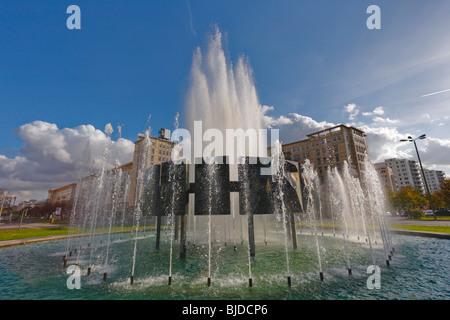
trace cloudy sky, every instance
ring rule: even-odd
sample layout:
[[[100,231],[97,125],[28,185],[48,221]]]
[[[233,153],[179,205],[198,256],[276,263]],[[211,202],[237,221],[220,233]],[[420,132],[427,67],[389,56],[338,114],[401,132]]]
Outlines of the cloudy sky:
[[[366,132],[371,156],[374,162],[393,157],[416,159],[413,144],[398,142],[409,135],[416,137],[426,132],[428,138],[418,142],[424,167],[450,172],[450,38],[449,0],[426,1],[412,0],[387,1],[342,0],[338,1],[213,0],[167,1],[83,0],[67,1],[24,0],[0,2],[0,186],[22,199],[45,199],[48,190],[70,183],[83,173],[100,167],[105,161],[112,165],[131,161],[136,135],[150,127],[154,136],[161,127],[172,129],[176,113],[180,112],[181,124],[186,117],[185,106],[193,54],[197,47],[204,47],[215,25],[224,33],[224,45],[229,61],[235,62],[243,53],[251,65],[265,126],[279,129],[283,143],[302,139],[310,132],[341,123],[358,127]],[[81,8],[81,30],[68,30],[66,8],[73,3]],[[381,30],[367,29],[367,7],[377,4],[381,11]],[[113,125],[112,142],[104,130],[107,124]],[[105,149],[110,156],[105,159]]]

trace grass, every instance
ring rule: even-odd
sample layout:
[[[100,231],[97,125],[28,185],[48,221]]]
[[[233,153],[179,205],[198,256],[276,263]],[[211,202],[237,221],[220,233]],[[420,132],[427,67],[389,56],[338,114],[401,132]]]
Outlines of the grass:
[[[446,233],[450,233],[450,226],[427,226],[417,225],[395,224],[389,224],[390,229],[419,231],[428,232]],[[323,227],[327,228],[335,226],[336,227],[340,227],[340,225],[331,223],[317,223],[317,227]],[[435,219],[432,217],[426,217],[419,219],[410,219],[413,221],[432,221]],[[438,217],[437,221],[450,221],[450,217]],[[309,226],[309,224],[303,223],[297,223],[298,226],[302,227]]]
[[[35,238],[51,236],[68,235],[70,231],[70,234],[82,233],[82,230],[71,229],[65,226],[62,226],[58,228],[46,228],[24,229],[19,230],[17,229],[0,230],[0,241],[4,241]],[[102,233],[109,232],[109,227],[104,227],[102,228],[96,228],[96,233]],[[123,232],[129,232],[136,229],[131,226],[124,226]],[[111,229],[112,232],[120,232],[122,229],[122,227],[118,226]],[[146,226],[146,230],[150,230],[156,228],[153,226]],[[142,232],[142,227],[140,227],[138,232]],[[84,230],[84,233],[89,232],[89,230]]]
[[[4,230],[0,231],[0,241],[14,240],[50,236],[63,235],[67,235],[69,228],[67,227],[62,227],[58,228],[53,228],[51,229],[47,228],[25,229],[20,230],[14,229]]]
[[[424,221],[434,221],[434,217],[429,217],[429,216],[427,217],[423,217],[419,219],[413,219],[411,220]],[[437,221],[450,221],[450,216],[438,216],[436,220]]]
[[[422,231],[427,232],[450,233],[450,227],[448,226],[427,226],[411,225],[407,225],[394,224],[390,225],[391,230],[392,229],[403,230]]]

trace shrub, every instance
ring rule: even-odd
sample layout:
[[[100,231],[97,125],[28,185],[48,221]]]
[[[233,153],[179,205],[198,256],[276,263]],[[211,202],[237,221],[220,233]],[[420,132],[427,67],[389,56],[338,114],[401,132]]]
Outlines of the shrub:
[[[409,217],[412,219],[419,219],[425,216],[424,212],[422,210],[418,209],[411,209],[409,212]]]
[[[441,209],[439,210],[438,210],[435,212],[436,216],[450,216],[450,211],[442,209]]]

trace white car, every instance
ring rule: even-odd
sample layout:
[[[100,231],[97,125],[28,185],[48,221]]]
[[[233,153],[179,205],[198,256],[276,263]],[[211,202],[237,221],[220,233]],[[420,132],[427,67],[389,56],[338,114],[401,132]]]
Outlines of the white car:
[[[431,210],[424,210],[425,217],[426,216],[432,216],[433,215],[433,211]]]

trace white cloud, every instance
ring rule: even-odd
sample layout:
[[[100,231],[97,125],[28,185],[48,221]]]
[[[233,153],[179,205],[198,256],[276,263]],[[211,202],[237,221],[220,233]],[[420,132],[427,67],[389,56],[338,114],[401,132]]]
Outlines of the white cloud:
[[[335,124],[326,121],[318,122],[310,117],[295,113],[289,113],[287,116],[283,115],[276,117],[268,115],[267,112],[274,111],[274,107],[262,106],[261,108],[262,122],[264,127],[271,128],[275,128],[280,130],[280,138],[283,143],[287,143],[307,138],[306,135],[316,131],[322,130],[329,127],[335,126]]]
[[[356,104],[352,103],[350,103],[344,107],[344,110],[348,113],[350,113],[349,118],[349,120],[354,121],[359,113],[360,112],[359,109],[356,108]]]
[[[21,150],[22,155],[12,159],[0,154],[0,185],[19,196],[31,195],[39,199],[46,198],[48,189],[60,187],[76,181],[79,177],[98,170],[106,163],[106,167],[115,166],[117,162],[124,164],[132,160],[134,149],[133,142],[121,138],[113,142],[106,134],[90,125],[81,125],[77,127],[59,129],[57,125],[41,121],[34,121],[23,125],[16,129],[16,134],[25,142]]]
[[[358,127],[368,135],[366,137],[369,150],[369,154],[371,158],[374,163],[382,162],[386,159],[391,158],[411,158],[412,154],[411,150],[409,151],[405,151],[399,150],[403,145],[399,141],[405,137],[405,135],[398,132],[398,128],[383,126],[379,127],[375,127],[371,125],[363,125]]]
[[[399,124],[400,122],[399,120],[387,118],[375,117],[371,120],[375,123],[378,124],[384,124],[388,125]]]
[[[269,106],[263,105],[265,106],[262,106],[260,110],[261,110],[262,123],[264,127],[271,128],[281,125],[293,124],[293,120],[288,117],[284,116],[283,115],[278,118],[271,117],[266,115],[267,112],[275,110],[273,106]]]
[[[370,112],[362,112],[362,115],[365,116],[380,115],[384,115],[385,112],[383,107],[381,106],[377,107],[372,111]]]
[[[450,169],[450,163],[449,159],[450,155],[450,139],[443,139],[428,137],[424,142],[424,147],[422,147],[423,153],[419,150],[421,157],[422,162],[427,165],[436,167],[437,166],[444,166]]]
[[[349,113],[352,113],[355,109],[356,108],[356,104],[352,103],[344,107],[344,110]]]
[[[376,107],[373,111],[373,114],[379,115],[383,115],[385,112],[382,106],[378,106],[380,107]]]

